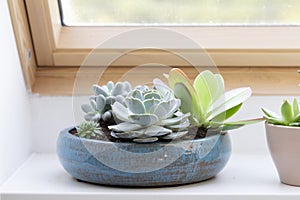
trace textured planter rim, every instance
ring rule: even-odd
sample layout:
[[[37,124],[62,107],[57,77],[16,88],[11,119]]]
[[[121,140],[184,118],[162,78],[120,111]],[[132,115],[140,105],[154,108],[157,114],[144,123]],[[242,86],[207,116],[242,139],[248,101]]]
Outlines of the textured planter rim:
[[[300,187],[300,178],[298,169],[300,164],[300,160],[296,161],[295,157],[298,157],[297,152],[300,153],[299,143],[297,143],[300,139],[300,127],[296,127],[280,125],[276,125],[265,122],[267,142],[269,151],[271,155],[273,162],[274,163],[281,182],[288,185]],[[297,164],[294,163],[297,162]]]
[[[180,140],[168,142],[157,142],[144,144],[129,142],[115,142],[82,138],[74,135],[68,132],[76,127],[70,127],[61,131],[58,139],[57,148],[57,152],[61,163],[65,169],[69,174],[77,179],[85,182],[94,183],[102,185],[107,185],[127,187],[157,187],[175,185],[180,185],[204,181],[214,177],[226,166],[231,154],[231,145],[230,138],[228,133],[210,135],[204,138],[189,140]],[[131,152],[138,153],[148,153],[164,147],[169,146],[162,152],[167,152],[168,158],[183,152],[174,162],[168,163],[168,159],[163,159],[162,163],[168,164],[161,168],[157,168],[153,167],[161,157],[152,157],[152,162],[143,162],[142,167],[150,168],[153,171],[137,172],[123,171],[114,168],[104,162],[96,156],[96,159],[92,158],[95,155],[88,150],[84,143],[90,145],[95,149],[99,149],[98,146],[105,145],[100,149],[108,149],[109,155],[122,154],[121,157],[114,158],[118,166],[123,164],[126,170],[131,163],[142,163],[135,157],[130,157],[133,159],[124,158],[123,153],[119,150],[129,150],[129,155]],[[96,178],[91,176],[90,172],[95,175],[96,173]],[[107,151],[103,155],[108,157]],[[126,166],[123,161],[128,162]],[[85,158],[80,158],[80,155]]]

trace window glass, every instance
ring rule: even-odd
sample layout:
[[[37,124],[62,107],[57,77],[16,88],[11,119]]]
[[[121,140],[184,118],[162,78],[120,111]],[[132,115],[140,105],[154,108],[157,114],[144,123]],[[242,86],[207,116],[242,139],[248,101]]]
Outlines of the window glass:
[[[300,0],[83,0],[60,0],[63,24],[69,26],[181,26],[238,25],[300,25]]]

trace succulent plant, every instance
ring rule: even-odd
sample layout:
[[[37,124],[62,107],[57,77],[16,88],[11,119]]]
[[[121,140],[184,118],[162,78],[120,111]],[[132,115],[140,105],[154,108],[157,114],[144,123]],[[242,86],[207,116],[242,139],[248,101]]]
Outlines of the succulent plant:
[[[250,97],[252,92],[249,87],[234,89],[225,93],[223,77],[219,74],[214,74],[208,70],[200,72],[193,83],[185,74],[183,71],[177,68],[173,68],[166,77],[168,78],[169,84],[175,95],[175,97],[181,99],[181,109],[183,113],[189,113],[191,114],[189,118],[191,126],[201,127],[207,129],[222,131],[238,128],[245,125],[260,121],[263,119],[257,119],[232,122],[227,122],[225,121],[236,113],[241,107],[244,101]]]
[[[118,102],[123,103],[125,98],[131,90],[131,86],[129,82],[118,82],[115,84],[111,81],[110,81],[105,85],[101,86],[97,85],[96,84],[92,87],[95,94],[95,96],[90,97],[90,103],[88,104],[84,104],[81,106],[82,110],[86,113],[85,118],[85,120],[90,121],[98,121],[102,120],[107,122],[114,118],[112,118],[111,106],[114,102]]]
[[[293,100],[293,104],[291,104],[286,100],[284,100],[281,106],[281,115],[279,115],[276,113],[267,109],[263,108],[262,109],[265,115],[264,116],[265,120],[270,124],[288,126],[293,126],[300,127],[300,102],[297,101],[296,98]]]
[[[112,111],[117,119],[123,121],[117,125],[113,125],[108,127],[112,132],[112,137],[127,139],[132,139],[134,142],[145,143],[157,141],[159,138],[164,139],[176,139],[182,137],[188,132],[187,129],[189,125],[189,113],[183,114],[178,111],[181,104],[181,100],[170,97],[172,95],[164,95],[155,89],[149,89],[145,87],[138,87],[130,93],[128,97],[125,100],[125,104],[121,104],[120,102],[115,102],[112,106]]]
[[[104,133],[100,127],[99,128],[99,123],[92,121],[86,121],[88,122],[83,122],[83,123],[76,127],[77,131],[77,133],[75,135],[79,137],[91,139],[99,139],[104,137]]]

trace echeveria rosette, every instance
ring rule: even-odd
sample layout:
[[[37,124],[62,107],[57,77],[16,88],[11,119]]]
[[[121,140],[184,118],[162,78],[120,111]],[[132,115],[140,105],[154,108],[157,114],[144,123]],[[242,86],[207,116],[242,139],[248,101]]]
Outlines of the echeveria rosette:
[[[276,113],[272,111],[265,108],[262,108],[262,112],[263,111],[265,115],[264,116],[265,120],[270,124],[287,126],[291,126],[300,127],[300,104],[295,97],[292,104],[291,104],[286,100],[284,100],[281,106],[281,115],[279,115]]]
[[[76,127],[77,133],[75,135],[79,137],[90,139],[104,139],[105,134],[104,133],[101,128],[100,128],[98,123],[93,121],[86,121],[88,122],[83,122],[83,123]]]
[[[183,114],[178,111],[181,104],[181,100],[173,98],[171,99],[166,99],[158,92],[160,91],[154,89],[144,90],[137,88],[125,99],[125,104],[122,104],[116,101],[112,106],[112,111],[117,119],[121,120],[122,122],[116,125],[108,126],[112,131],[112,136],[117,137],[115,138],[131,139],[135,142],[147,143],[148,142],[154,142],[159,139],[176,139],[181,137],[188,133],[189,122],[188,118],[190,114]]]
[[[174,90],[175,97],[180,99],[182,103],[181,110],[185,113],[190,112],[191,116],[189,118],[191,126],[201,127],[205,129],[220,131],[224,131],[241,127],[247,124],[255,123],[260,121],[263,119],[257,119],[232,122],[226,122],[226,120],[235,114],[241,107],[244,101],[245,101],[250,97],[252,92],[249,87],[238,88],[227,92],[225,90],[223,77],[219,74],[215,74],[208,70],[200,72],[193,82],[189,79],[183,71],[177,68],[173,68],[167,76],[170,87]]]
[[[83,117],[88,121],[98,121],[102,120],[106,122],[110,121],[113,117],[111,109],[111,105],[116,102],[124,103],[125,97],[132,91],[131,86],[129,82],[118,82],[115,84],[111,81],[110,81],[105,85],[101,86],[97,85],[96,84],[92,87],[95,94],[95,96],[90,97],[90,103],[88,104],[84,104],[81,106],[82,110],[87,114]]]

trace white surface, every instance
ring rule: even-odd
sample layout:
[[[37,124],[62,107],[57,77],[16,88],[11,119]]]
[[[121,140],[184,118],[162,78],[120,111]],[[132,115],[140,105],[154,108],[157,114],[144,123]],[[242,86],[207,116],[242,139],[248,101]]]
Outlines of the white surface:
[[[74,119],[72,101],[72,97],[46,97],[34,96],[32,99],[32,117],[34,122],[33,126],[34,138],[34,148],[35,152],[44,153],[54,153],[55,151],[57,137],[60,131],[65,128],[75,124]],[[255,154],[268,154],[267,146],[265,138],[265,134],[264,123],[252,125],[230,132],[232,140],[233,150],[234,153]],[[257,118],[262,116],[261,107],[266,107],[275,111],[279,111],[280,105],[285,97],[277,96],[253,96],[244,104],[240,111],[232,120],[246,119],[253,118]],[[75,113],[80,113],[75,116],[82,114],[80,107],[81,103],[85,103],[88,102],[88,97],[81,97],[75,100],[76,105],[74,105]],[[77,124],[82,121],[83,117],[78,117],[80,120],[75,120]],[[294,97],[287,97],[287,99],[291,99]]]
[[[0,0],[0,27],[1,31],[0,38],[0,58],[1,62],[0,69],[1,67],[0,79],[0,91],[1,95],[0,102],[0,125],[1,129],[0,134],[0,185],[23,161],[27,159],[31,152],[31,131],[30,100],[26,91],[18,56],[12,28],[6,0]]]
[[[286,185],[280,183],[270,157],[268,156],[233,155],[230,161],[224,170],[215,178],[204,182],[182,186],[157,188],[116,188],[83,183],[77,181],[69,176],[62,168],[54,154],[35,154],[4,184],[3,189],[2,200],[50,199],[54,200],[77,199],[117,199],[121,197],[123,199],[151,199],[159,197],[159,199],[202,199],[203,196],[206,199],[283,199],[300,199],[300,188]]]

